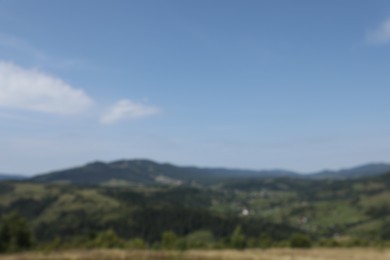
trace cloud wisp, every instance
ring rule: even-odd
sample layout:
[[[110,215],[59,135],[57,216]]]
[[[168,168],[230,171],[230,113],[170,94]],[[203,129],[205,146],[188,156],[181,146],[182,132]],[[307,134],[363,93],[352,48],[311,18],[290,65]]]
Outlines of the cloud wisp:
[[[53,76],[35,69],[26,69],[9,62],[0,61],[0,106],[13,109],[20,109],[41,112],[51,114],[68,115],[81,113],[87,109],[93,104],[93,100],[82,90],[73,87],[57,77]]]
[[[21,53],[25,57],[27,57],[35,63],[40,65],[44,67],[48,67],[61,69],[66,70],[100,70],[100,68],[96,66],[92,66],[88,61],[82,59],[68,58],[53,56],[41,50],[27,41],[22,38],[0,32],[0,47],[1,47]]]
[[[390,44],[390,17],[383,22],[382,23],[379,27],[372,31],[367,34],[367,42],[371,44],[376,44],[381,45]]]
[[[136,102],[126,99],[124,99],[117,102],[105,113],[104,113],[100,119],[101,124],[113,124],[123,120],[134,120],[152,116],[160,113],[161,109],[157,107],[148,105],[141,103]]]

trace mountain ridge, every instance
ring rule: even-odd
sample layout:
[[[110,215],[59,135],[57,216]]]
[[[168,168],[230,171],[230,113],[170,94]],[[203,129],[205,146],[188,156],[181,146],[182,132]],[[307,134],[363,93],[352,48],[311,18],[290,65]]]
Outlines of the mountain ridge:
[[[383,174],[390,172],[390,164],[386,163],[369,163],[350,168],[344,168],[337,170],[325,170],[315,173],[311,174],[310,177],[315,178],[320,178],[318,179],[325,178],[340,179],[357,178],[362,177],[375,176]]]
[[[0,181],[3,180],[20,180],[28,178],[28,177],[22,175],[16,174],[8,174],[0,173]]]
[[[218,168],[202,168],[190,166],[178,166],[168,163],[159,163],[145,159],[134,159],[132,160],[119,160],[107,163],[99,161],[88,163],[82,166],[47,173],[34,176],[29,179],[36,182],[55,182],[70,183],[90,185],[108,185],[110,181],[117,181],[131,185],[136,185],[140,184],[144,185],[175,184],[177,185],[185,183],[196,183],[200,184],[213,183],[221,179],[236,177],[250,177],[259,176],[263,177],[284,176],[292,176],[297,174],[292,172],[281,170],[266,170],[262,171]]]
[[[84,165],[37,175],[28,179],[35,182],[52,183],[64,183],[86,185],[108,185],[143,186],[166,185],[180,185],[184,184],[199,185],[215,184],[230,179],[257,178],[277,178],[281,177],[298,178],[327,179],[348,179],[379,175],[390,172],[390,164],[382,163],[373,163],[361,165],[356,167],[337,170],[327,170],[309,174],[303,174],[291,171],[278,169],[268,170],[251,170],[227,168],[196,167],[194,166],[179,166],[169,163],[161,163],[146,159],[123,159],[110,162],[95,161]]]

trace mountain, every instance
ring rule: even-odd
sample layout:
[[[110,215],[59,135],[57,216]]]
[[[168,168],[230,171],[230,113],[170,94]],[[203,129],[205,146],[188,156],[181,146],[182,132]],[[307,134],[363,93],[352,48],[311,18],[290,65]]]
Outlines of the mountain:
[[[0,172],[0,181],[3,180],[21,180],[26,178],[28,177],[20,175],[6,174],[1,174]]]
[[[0,215],[4,216],[13,212],[17,212],[29,221],[37,241],[46,243],[59,237],[65,241],[74,241],[74,245],[80,246],[81,242],[96,238],[96,234],[112,229],[122,238],[127,239],[139,237],[151,246],[160,240],[162,233],[168,230],[173,232],[182,239],[196,232],[208,230],[217,241],[228,241],[236,226],[240,226],[246,238],[255,238],[267,233],[273,241],[284,241],[297,232],[306,233],[314,242],[334,238],[337,245],[360,246],[390,238],[390,173],[384,175],[351,179],[319,179],[283,177],[279,178],[243,178],[239,180],[228,179],[223,183],[206,188],[185,186],[175,187],[169,186],[136,188],[132,187],[113,187],[70,185],[56,185],[16,181],[0,182]],[[81,174],[88,174],[88,170],[134,167],[139,170],[146,165],[179,169],[186,168],[135,160],[110,163],[94,163],[80,168],[86,170]],[[348,243],[358,240],[357,244]]]
[[[237,180],[248,179],[275,178],[285,177],[296,178],[321,179],[350,179],[381,175],[390,172],[390,164],[368,164],[348,169],[333,171],[328,170],[316,173],[303,175],[295,172],[283,170],[252,170],[238,169],[216,168],[182,167],[167,163],[160,163],[149,160],[139,159],[132,160],[120,160],[112,162],[95,162],[74,168],[61,170],[39,175],[30,179],[31,181],[45,183],[63,183],[81,185],[125,186],[154,186],[167,185],[171,186],[186,185],[193,185],[191,186],[214,184]]]
[[[159,163],[148,160],[122,160],[108,163],[100,162],[95,162],[79,167],[57,171],[32,177],[30,181],[46,183],[65,183],[83,185],[127,186],[149,186],[158,185],[207,184],[216,183],[226,179],[256,177],[256,178],[267,177],[298,176],[297,173],[281,170],[267,170],[261,171],[234,169],[214,168],[181,167],[166,163]]]
[[[352,168],[333,171],[327,170],[312,174],[307,176],[311,178],[322,179],[345,179],[365,177],[382,175],[383,174],[390,172],[390,164],[380,163],[370,163],[372,164],[367,164]]]

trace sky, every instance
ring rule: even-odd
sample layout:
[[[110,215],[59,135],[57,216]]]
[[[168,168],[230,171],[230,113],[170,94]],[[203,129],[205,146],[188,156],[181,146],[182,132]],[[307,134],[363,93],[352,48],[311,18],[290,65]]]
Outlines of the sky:
[[[80,165],[94,161],[109,161],[123,159],[144,158],[181,165],[254,169],[286,169],[307,173],[327,169],[338,169],[373,162],[390,162],[390,0],[347,0],[343,1],[279,0],[228,0],[146,1],[70,0],[46,1],[0,0],[0,172],[30,175]]]

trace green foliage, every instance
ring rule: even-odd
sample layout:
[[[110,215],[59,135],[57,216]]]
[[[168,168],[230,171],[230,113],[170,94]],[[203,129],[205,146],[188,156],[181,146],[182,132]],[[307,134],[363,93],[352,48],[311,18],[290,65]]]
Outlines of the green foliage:
[[[39,245],[35,248],[46,253],[48,253],[59,250],[65,248],[65,244],[63,240],[60,239],[62,238],[56,237],[51,241],[47,243],[43,243]]]
[[[370,242],[368,240],[361,238],[353,238],[355,237],[347,239],[344,241],[343,242],[343,246],[346,247],[366,247],[370,245]]]
[[[369,208],[364,212],[368,215],[374,218],[383,218],[390,215],[390,206],[388,205],[374,205],[374,206],[367,207]]]
[[[141,238],[135,238],[130,240],[129,240],[128,244],[129,248],[134,249],[145,249],[146,247],[144,240]]]
[[[212,248],[215,242],[215,239],[213,235],[210,231],[206,230],[200,230],[192,233],[188,235],[185,239],[186,244],[186,248],[196,249],[201,248],[203,249],[208,248]]]
[[[234,230],[230,237],[230,245],[234,248],[239,249],[243,249],[246,247],[246,243],[245,236],[242,231],[241,226],[237,226]]]
[[[255,237],[251,237],[247,239],[246,246],[248,248],[257,248],[259,246],[259,242],[258,239],[255,238]]]
[[[11,241],[11,237],[10,230],[8,223],[5,222],[4,218],[1,219],[0,228],[0,252],[4,252],[8,250],[10,246]]]
[[[318,241],[317,245],[321,247],[330,247],[332,248],[341,246],[340,242],[336,241],[338,240],[333,239],[329,239],[323,238]]]
[[[386,222],[382,224],[380,234],[380,238],[384,240],[390,240],[390,221],[386,221]]]
[[[311,240],[306,235],[300,234],[294,234],[290,239],[290,246],[293,248],[310,248],[311,246]]]
[[[161,244],[164,249],[175,249],[177,245],[178,241],[178,239],[175,233],[171,231],[164,231],[162,235]]]
[[[32,233],[27,223],[21,216],[16,213],[11,213],[11,214],[1,217],[0,222],[0,252],[25,250],[31,248],[33,244]]]
[[[124,245],[124,243],[117,235],[112,229],[110,229],[98,234],[93,243],[94,248],[95,247],[102,248],[114,248],[123,247]]]
[[[259,242],[259,246],[262,248],[268,248],[272,246],[273,242],[271,236],[269,234],[263,233],[265,234],[260,235]]]
[[[3,219],[7,219],[10,212],[16,211],[31,223],[31,227],[38,242],[42,245],[49,245],[57,237],[61,237],[61,241],[52,244],[52,248],[91,247],[126,247],[133,248],[154,247],[171,249],[202,248],[234,248],[257,247],[264,248],[279,246],[297,246],[290,239],[292,234],[304,232],[314,240],[308,243],[327,247],[344,246],[364,246],[368,244],[386,244],[390,239],[390,227],[388,215],[390,176],[378,177],[368,180],[314,180],[283,178],[277,179],[233,180],[227,184],[213,187],[195,186],[189,187],[184,184],[179,187],[122,187],[114,188],[89,186],[85,187],[66,185],[46,185],[23,182],[9,182],[5,185],[0,183],[0,216],[4,216],[0,225],[0,251],[19,250],[23,245],[22,241],[11,237],[10,225],[4,223]],[[173,239],[161,235],[168,229],[175,235]],[[321,239],[335,236],[349,239],[343,240]],[[242,216],[243,208],[250,210],[248,215]],[[106,234],[108,226],[113,233]],[[1,192],[3,187],[8,192]]]

